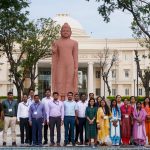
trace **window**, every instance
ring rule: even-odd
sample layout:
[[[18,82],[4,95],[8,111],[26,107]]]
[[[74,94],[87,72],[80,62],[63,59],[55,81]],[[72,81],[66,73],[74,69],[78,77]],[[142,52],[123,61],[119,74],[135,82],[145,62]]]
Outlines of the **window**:
[[[112,95],[115,96],[116,96],[116,89],[112,89]]]
[[[96,88],[96,95],[99,96],[101,95],[100,88]]]
[[[125,78],[129,78],[129,70],[124,70],[125,76]]]
[[[101,72],[100,71],[96,71],[96,78],[100,78],[101,74]]]
[[[116,70],[114,68],[112,71],[112,78],[116,78]]]
[[[125,96],[129,96],[129,89],[125,89]]]
[[[140,88],[139,91],[139,95],[142,95],[142,88]]]

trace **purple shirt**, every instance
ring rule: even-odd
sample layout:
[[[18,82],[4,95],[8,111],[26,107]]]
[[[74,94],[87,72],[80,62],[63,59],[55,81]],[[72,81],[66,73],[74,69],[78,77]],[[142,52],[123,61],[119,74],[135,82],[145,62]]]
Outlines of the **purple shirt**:
[[[37,103],[33,102],[35,103],[31,104],[29,111],[29,121],[32,121],[33,118],[37,119],[42,118],[43,118],[43,122],[46,118],[46,114],[44,106],[44,104],[40,102]]]
[[[57,101],[55,100],[51,100],[53,101],[49,101],[47,104],[46,109],[47,120],[49,123],[49,117],[59,117],[60,116],[63,121],[64,117],[64,105],[62,101],[58,100]]]

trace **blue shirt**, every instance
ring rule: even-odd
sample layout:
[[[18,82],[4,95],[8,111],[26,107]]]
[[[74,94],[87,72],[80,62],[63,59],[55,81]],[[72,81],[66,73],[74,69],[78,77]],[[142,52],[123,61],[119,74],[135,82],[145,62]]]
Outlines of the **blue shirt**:
[[[29,111],[29,121],[32,121],[33,118],[36,119],[42,118],[43,120],[43,122],[46,118],[46,114],[44,104],[40,102],[37,103],[33,102],[35,103],[31,104]]]
[[[75,111],[79,110],[78,109],[78,106],[76,102],[72,100],[72,101],[67,100],[65,101],[64,102],[64,116],[75,116]]]

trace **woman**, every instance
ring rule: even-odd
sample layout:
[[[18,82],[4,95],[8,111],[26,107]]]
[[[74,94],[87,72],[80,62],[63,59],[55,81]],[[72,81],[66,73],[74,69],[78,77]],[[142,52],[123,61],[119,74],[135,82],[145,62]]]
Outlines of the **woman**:
[[[106,102],[104,101],[106,100],[101,100],[99,110],[98,108],[97,115],[97,121],[98,135],[98,139],[103,146],[107,145],[107,141],[109,137],[109,118],[111,115],[110,109],[109,108]]]
[[[136,109],[136,100],[135,96],[131,96],[130,99],[130,105],[134,108],[132,109]]]
[[[120,109],[117,105],[117,101],[116,100],[112,100],[111,103],[111,109],[112,117],[110,121],[110,136],[112,143],[112,145],[119,145],[120,143],[120,126],[121,114]]]
[[[133,136],[134,142],[135,144],[140,146],[144,146],[146,142],[146,138],[145,123],[146,113],[144,109],[140,108],[142,107],[141,102],[137,102],[136,106],[138,107],[135,109],[134,108],[133,117],[134,121],[133,128]]]
[[[99,95],[96,99],[96,106],[99,107],[100,107],[100,103],[102,99],[101,95],[100,97]]]
[[[122,97],[119,95],[116,96],[117,106],[120,108],[123,104],[122,100],[121,102]]]
[[[150,100],[147,96],[144,100],[143,107],[145,110],[147,114],[146,117],[145,121],[146,133],[149,145],[150,143]]]
[[[94,144],[96,147],[97,143],[97,136],[96,125],[96,121],[97,107],[96,107],[94,98],[92,98],[89,100],[88,107],[87,106],[86,111],[85,115],[87,120],[86,123],[86,132],[87,138],[89,141],[89,146],[91,146],[91,139],[94,139]]]
[[[121,109],[121,134],[122,144],[127,145],[130,143],[131,131],[132,117],[133,113],[133,109],[128,103],[128,99],[124,99],[124,104],[125,105],[121,106],[120,111]]]

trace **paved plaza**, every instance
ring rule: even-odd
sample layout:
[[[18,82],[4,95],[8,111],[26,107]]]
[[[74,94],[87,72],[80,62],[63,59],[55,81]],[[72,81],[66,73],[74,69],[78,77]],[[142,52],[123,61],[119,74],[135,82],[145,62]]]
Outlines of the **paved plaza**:
[[[3,147],[2,144],[2,133],[3,133],[1,130],[0,135],[0,149],[11,150],[9,149],[16,150],[24,150],[31,149],[29,150],[38,149],[42,149],[46,150],[51,149],[56,150],[54,149],[67,150],[77,150],[75,149],[82,150],[88,150],[93,149],[98,150],[96,149],[107,150],[117,150],[121,149],[124,150],[122,149],[128,150],[132,149],[133,150],[150,149],[150,147],[141,147],[133,146],[129,146],[123,147],[125,146],[120,146],[114,147],[116,146],[107,147],[109,146],[105,147],[101,147],[99,146],[95,148],[87,146],[78,146],[78,145],[74,147],[73,147],[70,145],[69,145],[66,147],[49,147],[49,144],[46,145],[42,147],[30,147],[32,146],[21,147],[20,140],[20,134],[19,127],[17,124],[16,128],[17,140],[17,147],[11,147],[12,142],[11,141],[11,136],[10,132],[11,134],[10,127],[8,131],[7,142],[8,140],[7,145],[7,147]],[[61,145],[63,145],[64,137],[64,127],[62,127],[62,136]],[[55,133],[55,139],[56,137],[56,131]],[[49,139],[49,136],[48,137]]]

